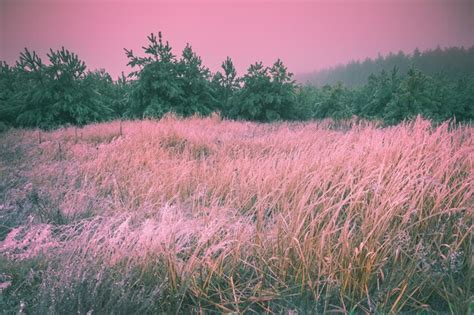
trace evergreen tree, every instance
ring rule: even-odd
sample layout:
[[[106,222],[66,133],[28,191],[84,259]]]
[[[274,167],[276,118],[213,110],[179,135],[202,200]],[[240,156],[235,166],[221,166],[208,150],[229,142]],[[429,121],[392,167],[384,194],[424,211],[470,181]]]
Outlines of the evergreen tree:
[[[214,93],[215,91],[216,99],[217,103],[216,108],[220,110],[223,115],[228,116],[232,106],[232,101],[235,93],[240,87],[240,80],[237,76],[236,70],[230,57],[227,57],[225,61],[220,65],[223,71],[222,73],[218,71],[213,77]]]
[[[474,74],[469,75],[460,79],[454,84],[452,89],[450,89],[451,93],[452,107],[451,106],[450,116],[455,118],[459,121],[474,121]]]
[[[120,76],[112,85],[112,109],[114,112],[114,117],[121,118],[125,118],[130,107],[131,83],[124,74],[123,71]]]
[[[364,102],[361,106],[358,113],[362,116],[368,118],[382,118],[387,106],[393,98],[399,86],[400,82],[398,74],[398,68],[394,67],[390,75],[384,70],[378,75],[374,74],[370,74],[368,84],[364,87],[365,93],[365,97]]]
[[[393,99],[388,103],[384,118],[388,123],[395,123],[408,118],[413,118],[421,113],[426,117],[430,118],[436,110],[435,104],[432,100],[429,78],[423,74],[418,70],[412,68],[408,71],[407,75],[401,83],[399,88]]]
[[[349,90],[347,89],[339,82],[339,83],[333,86],[325,85],[321,90],[321,96],[319,100],[315,105],[313,117],[320,119],[327,118],[342,119],[346,119],[351,117],[353,113],[351,106],[351,95]]]
[[[85,63],[75,54],[63,48],[57,51],[52,50],[47,54],[48,62],[44,63],[36,53],[25,49],[13,67],[0,61],[0,129],[5,129],[6,125],[26,127],[52,128],[70,124],[78,125],[125,116],[139,118],[146,116],[159,117],[171,111],[183,116],[197,114],[206,115],[218,109],[225,117],[265,122],[280,120],[335,118],[343,120],[355,115],[370,119],[382,119],[391,124],[420,115],[436,121],[441,121],[455,117],[457,121],[473,122],[474,113],[474,46],[468,49],[460,48],[438,49],[422,52],[415,50],[412,56],[401,53],[354,62],[328,73],[329,77],[336,78],[341,74],[345,75],[346,82],[358,82],[368,76],[368,83],[362,86],[349,88],[340,82],[322,87],[296,85],[286,67],[279,59],[269,68],[260,63],[252,64],[244,76],[239,78],[232,61],[228,56],[221,66],[222,70],[213,75],[188,43],[178,60],[168,42],[163,42],[161,32],[157,37],[152,34],[148,37],[148,46],[144,47],[145,57],[136,57],[130,49],[126,51],[132,71],[128,80],[123,74],[115,83],[105,70],[87,71]],[[427,75],[427,69],[435,74]]]
[[[18,81],[16,77],[17,76],[17,72],[15,68],[11,67],[5,62],[0,62],[0,123],[3,125],[14,125],[16,119],[17,111],[16,94],[17,90],[16,85]]]
[[[161,31],[157,38],[153,33],[148,37],[149,43],[147,47],[143,47],[146,57],[136,57],[131,50],[125,49],[129,61],[128,65],[134,68],[138,66],[138,70],[133,71],[129,76],[136,79],[132,87],[132,100],[129,115],[133,117],[161,117],[169,111],[184,116],[192,115],[197,113],[206,115],[212,111],[213,97],[210,82],[210,71],[202,65],[201,59],[194,52],[189,44],[184,48],[181,59],[178,61],[168,42],[163,43]]]
[[[47,54],[49,65],[44,64],[37,54],[26,49],[22,52],[16,65],[17,77],[17,86],[13,103],[18,113],[15,123],[20,126],[31,127],[52,128],[66,124],[80,125],[95,121],[100,121],[110,118],[111,111],[107,104],[102,103],[95,90],[95,84],[85,79],[86,64],[79,59],[77,55],[63,48],[57,51],[52,50]]]
[[[188,43],[182,52],[182,56],[179,62],[178,75],[179,85],[182,91],[179,103],[174,106],[173,111],[182,116],[189,116],[198,113],[203,115],[207,115],[211,113],[215,102],[210,82],[211,76],[209,69],[203,66],[202,63],[201,58],[194,52]]]
[[[295,112],[297,119],[302,120],[307,120],[316,118],[315,116],[317,103],[319,105],[321,98],[321,93],[320,89],[314,86],[308,85],[304,86],[300,85],[296,87],[296,97]]]
[[[271,68],[265,67],[260,61],[250,66],[247,73],[242,79],[243,85],[237,96],[237,100],[230,112],[232,117],[253,120],[263,122],[292,119],[296,118],[295,107],[296,98],[295,91],[295,84],[292,78],[292,74],[288,72],[286,68],[280,60],[277,60]]]
[[[148,36],[149,43],[147,47],[143,47],[146,57],[139,57],[134,55],[132,50],[125,49],[126,54],[129,59],[128,65],[134,68],[138,66],[139,69],[131,72],[129,76],[136,79],[132,87],[132,91],[131,95],[132,99],[131,106],[128,112],[129,116],[134,117],[160,117],[172,110],[178,104],[182,97],[182,91],[178,81],[178,70],[176,56],[172,53],[172,49],[168,42],[163,43],[161,31],[158,35],[158,41],[154,34]]]

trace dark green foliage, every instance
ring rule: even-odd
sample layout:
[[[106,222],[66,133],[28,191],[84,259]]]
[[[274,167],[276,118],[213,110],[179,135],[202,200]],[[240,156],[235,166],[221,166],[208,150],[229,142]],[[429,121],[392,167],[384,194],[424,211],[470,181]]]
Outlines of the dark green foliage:
[[[236,96],[237,100],[230,111],[230,116],[241,119],[246,119],[263,122],[295,119],[297,115],[295,108],[296,99],[295,90],[295,85],[292,79],[292,74],[287,71],[287,69],[280,60],[277,60],[271,68],[263,66],[261,62],[256,63],[250,66],[247,74],[242,78],[243,86]]]
[[[470,122],[474,117],[474,90],[473,86],[474,78],[474,73],[453,82],[445,76],[430,77],[424,74],[419,70],[413,67],[405,74],[400,75],[398,69],[394,68],[389,72],[383,71],[378,74],[371,74],[367,84],[358,88],[349,88],[339,83],[322,87],[306,86],[300,90],[299,98],[300,102],[299,106],[308,112],[306,118],[331,118],[335,119],[348,118],[354,115],[364,118],[382,120],[389,124],[395,124],[406,119],[411,119],[419,115],[434,121],[442,121],[453,118],[459,121]]]
[[[312,83],[330,82],[322,87],[296,85],[292,75],[279,59],[269,68],[260,63],[252,64],[242,78],[238,76],[231,58],[227,57],[221,66],[222,70],[212,74],[189,44],[183,49],[181,56],[174,55],[170,43],[164,42],[160,32],[157,38],[153,33],[148,38],[148,45],[143,48],[145,56],[137,56],[130,50],[125,49],[132,72],[127,77],[123,74],[115,82],[105,70],[86,71],[86,65],[77,55],[63,48],[58,51],[51,50],[47,56],[48,62],[44,63],[36,53],[24,49],[14,67],[0,61],[0,132],[11,127],[38,127],[46,129],[69,125],[80,125],[112,119],[154,117],[159,118],[171,111],[179,116],[206,115],[216,112],[227,118],[267,122],[283,120],[334,119],[346,119],[356,116],[367,119],[375,119],[392,124],[421,115],[434,121],[442,121],[454,118],[458,121],[471,122],[474,117],[474,47],[467,49],[462,48],[436,49],[421,53],[416,49],[412,55],[401,53],[353,63],[322,72],[319,79]]]
[[[133,100],[128,113],[130,117],[156,116],[160,117],[173,108],[173,104],[177,104],[181,91],[176,80],[178,76],[176,64],[176,57],[171,53],[171,48],[167,42],[163,44],[160,32],[158,42],[153,34],[148,37],[150,42],[148,47],[143,47],[148,57],[136,57],[131,50],[125,50],[130,62],[127,64],[133,68],[138,66],[141,70],[131,72],[129,76],[137,78],[132,87],[131,96]]]
[[[187,44],[182,53],[182,57],[178,64],[178,82],[182,91],[181,98],[174,111],[178,114],[185,116],[196,114],[209,115],[213,110],[213,105],[214,101],[212,88],[210,82],[211,78],[211,74],[208,68],[204,67],[202,64],[201,58],[194,52],[189,44]]]
[[[19,104],[21,113],[17,118],[17,122],[20,126],[31,127],[38,127],[47,128],[56,124],[79,123],[85,123],[90,110],[88,107],[82,108],[82,100],[88,96],[84,94],[80,79],[84,78],[86,66],[77,56],[64,50],[56,52],[52,51],[47,55],[52,65],[46,66],[35,53],[30,54],[27,50],[20,55],[20,59],[18,63],[19,75],[25,78],[21,81],[26,84],[20,97]]]
[[[112,108],[114,112],[114,117],[121,118],[125,118],[128,108],[130,108],[130,103],[131,83],[124,74],[123,71],[121,75],[117,80],[113,82],[112,97]]]
[[[352,117],[353,111],[351,104],[351,91],[343,87],[341,83],[339,83],[331,87],[328,85],[323,87],[321,92],[322,92],[315,106],[314,111],[314,118],[318,118],[318,119],[330,117],[336,119],[346,119]]]
[[[130,50],[125,50],[129,61],[128,65],[134,68],[138,66],[139,70],[133,71],[129,76],[137,78],[132,87],[132,101],[129,113],[130,117],[161,117],[168,112],[173,112],[179,115],[186,116],[197,114],[209,114],[212,110],[213,99],[210,81],[210,71],[202,65],[201,59],[194,53],[190,45],[185,46],[180,60],[172,53],[172,49],[168,42],[164,43],[160,32],[157,39],[153,33],[148,37],[149,43],[147,47],[143,47],[146,57],[138,57]]]
[[[15,68],[10,67],[9,65],[4,62],[0,62],[0,121],[3,126],[10,124],[15,120],[16,114],[16,108],[14,102],[16,91],[15,87],[16,79],[16,73]]]
[[[367,118],[371,118],[382,119],[388,104],[392,99],[398,88],[400,83],[400,78],[398,74],[398,69],[394,68],[390,74],[383,70],[379,75],[375,74],[371,74],[367,85],[362,89],[360,93],[362,96],[356,103],[360,104],[360,108],[357,108],[359,114]]]
[[[427,77],[419,71],[412,68],[408,72],[406,77],[399,86],[397,91],[389,101],[383,116],[388,123],[396,123],[407,118],[413,118],[420,114],[426,117],[432,118],[436,118],[438,110],[436,102],[433,99],[433,92],[431,79]]]
[[[470,121],[474,120],[474,74],[470,75],[460,79],[454,84],[449,87],[445,87],[452,93],[448,94],[453,97],[451,100],[452,104],[450,114],[450,116],[456,117],[456,119],[461,120]]]
[[[302,86],[300,85],[296,87],[296,94],[295,115],[298,120],[306,120],[315,118],[315,108],[319,102],[321,97],[321,93],[320,89],[308,85]]]
[[[237,77],[237,73],[232,61],[228,56],[221,66],[224,73],[218,72],[212,77],[212,83],[216,102],[216,109],[220,111],[224,116],[229,116],[232,109],[232,102],[233,102],[235,93],[240,89],[240,78]]]
[[[8,69],[7,65],[2,67],[1,81],[6,91],[1,94],[1,107],[0,112],[4,120],[9,124],[22,127],[38,127],[46,129],[68,124],[81,125],[92,122],[106,119],[113,113],[101,96],[100,91],[101,87],[98,83],[105,78],[98,79],[96,74],[86,73],[85,63],[79,59],[77,55],[63,48],[57,51],[50,50],[47,55],[49,64],[45,64],[37,54],[26,49],[21,53],[14,69]]]
[[[147,47],[143,47],[146,57],[138,57],[130,50],[125,50],[129,61],[128,65],[139,70],[133,71],[129,76],[136,79],[132,87],[132,100],[128,116],[135,117],[160,117],[169,112],[173,112],[181,116],[188,116],[196,114],[207,115],[214,111],[219,111],[226,117],[259,121],[270,121],[295,118],[295,86],[291,75],[279,59],[271,68],[264,67],[260,62],[250,66],[248,73],[242,79],[238,78],[232,60],[228,57],[222,64],[223,73],[219,72],[212,76],[209,70],[202,65],[201,58],[196,55],[189,44],[185,47],[179,60],[175,56],[169,43],[164,41],[160,32],[157,38],[153,33],[148,38],[149,43]]]

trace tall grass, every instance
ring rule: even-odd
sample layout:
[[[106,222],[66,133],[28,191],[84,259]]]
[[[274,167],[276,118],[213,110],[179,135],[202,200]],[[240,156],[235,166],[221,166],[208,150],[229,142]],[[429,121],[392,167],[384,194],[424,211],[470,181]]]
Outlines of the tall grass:
[[[37,131],[14,130],[1,135],[1,218],[4,222],[1,235],[0,281],[3,285],[0,302],[6,312],[27,311],[46,314],[157,313],[257,312],[294,313],[353,313],[444,312],[466,314],[473,311],[473,166],[474,158],[473,128],[446,123],[436,127],[422,119],[383,129],[365,122],[289,124],[262,124],[222,121],[217,117],[181,119],[168,117],[159,121],[115,122],[43,133],[39,144]]]

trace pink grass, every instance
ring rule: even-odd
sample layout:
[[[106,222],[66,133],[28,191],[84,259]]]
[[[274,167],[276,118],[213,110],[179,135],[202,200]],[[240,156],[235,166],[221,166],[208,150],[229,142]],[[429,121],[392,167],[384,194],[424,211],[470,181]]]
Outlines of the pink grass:
[[[221,312],[278,311],[296,309],[301,311],[378,312],[447,308],[452,312],[467,312],[472,293],[469,283],[472,277],[473,153],[473,127],[447,124],[432,128],[429,121],[422,120],[382,129],[371,123],[353,121],[339,125],[329,122],[298,124],[262,124],[222,121],[217,117],[181,119],[168,117],[160,121],[123,122],[121,136],[119,122],[87,126],[78,130],[71,128],[41,134],[43,140],[38,144],[37,131],[11,131],[1,136],[0,144],[9,151],[22,153],[15,163],[2,160],[5,184],[15,168],[24,180],[23,184],[5,191],[5,208],[21,202],[32,209],[32,223],[12,230],[0,246],[1,254],[10,259],[27,259],[40,254],[48,266],[42,277],[38,308],[60,313],[68,310],[111,311],[116,307],[138,303],[146,311],[197,311],[216,310]],[[32,232],[48,239],[31,245]],[[64,306],[71,297],[76,300],[72,310]],[[105,287],[113,292],[104,297]]]

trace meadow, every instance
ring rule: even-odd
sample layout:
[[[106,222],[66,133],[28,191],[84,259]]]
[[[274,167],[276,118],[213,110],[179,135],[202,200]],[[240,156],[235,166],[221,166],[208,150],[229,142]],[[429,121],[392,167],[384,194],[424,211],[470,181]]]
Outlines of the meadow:
[[[435,313],[467,314],[474,311],[473,247],[474,163],[473,127],[448,122],[434,126],[422,118],[383,128],[372,122],[361,121],[286,123],[257,123],[222,120],[218,117],[180,119],[169,115],[160,120],[118,121],[49,131],[13,129],[0,134],[0,309],[5,313],[58,314],[239,313],[319,314],[400,313],[426,314]]]

